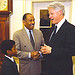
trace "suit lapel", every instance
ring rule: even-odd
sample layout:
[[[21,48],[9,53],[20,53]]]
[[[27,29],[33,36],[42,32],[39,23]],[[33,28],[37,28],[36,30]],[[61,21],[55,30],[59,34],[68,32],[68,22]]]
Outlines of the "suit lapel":
[[[35,50],[36,48],[37,38],[37,34],[34,28],[33,31],[34,38],[35,46]]]
[[[65,23],[67,23],[67,21],[65,21],[61,27],[56,34],[56,35],[49,41],[54,43],[59,37],[60,39],[60,37],[63,32],[64,27],[65,29]]]
[[[31,44],[30,40],[25,29],[23,29],[23,36],[22,36],[24,44],[28,47],[30,51],[34,49],[33,48]]]

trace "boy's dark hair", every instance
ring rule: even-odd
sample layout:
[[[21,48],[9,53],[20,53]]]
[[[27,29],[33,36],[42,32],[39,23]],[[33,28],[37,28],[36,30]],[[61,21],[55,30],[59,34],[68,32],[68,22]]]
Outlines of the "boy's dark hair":
[[[11,49],[15,43],[15,41],[11,40],[4,40],[3,42],[2,40],[1,47],[1,52],[6,55],[7,55],[7,50],[11,50]]]

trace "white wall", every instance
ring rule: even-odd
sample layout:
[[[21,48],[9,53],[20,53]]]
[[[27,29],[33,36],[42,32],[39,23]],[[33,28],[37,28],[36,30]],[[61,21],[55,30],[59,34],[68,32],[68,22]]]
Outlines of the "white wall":
[[[75,0],[72,0],[72,16],[71,23],[75,25]]]
[[[22,28],[23,27],[22,24],[22,18],[24,10],[23,7],[24,3],[23,5],[23,0],[13,0],[13,12],[11,16],[10,14],[10,37],[12,40],[13,34],[14,32]]]

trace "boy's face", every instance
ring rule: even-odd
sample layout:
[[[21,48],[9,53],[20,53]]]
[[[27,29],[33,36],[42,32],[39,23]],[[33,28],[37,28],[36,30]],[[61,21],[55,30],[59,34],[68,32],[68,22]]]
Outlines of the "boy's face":
[[[17,48],[16,50],[15,46],[14,44],[12,48],[10,52],[10,50],[7,50],[7,55],[11,57],[12,56],[16,56],[17,54]]]

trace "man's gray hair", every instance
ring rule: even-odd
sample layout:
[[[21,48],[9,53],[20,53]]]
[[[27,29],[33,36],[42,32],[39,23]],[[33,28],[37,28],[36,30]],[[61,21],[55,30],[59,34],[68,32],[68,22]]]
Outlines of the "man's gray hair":
[[[52,8],[57,11],[62,10],[62,14],[65,15],[65,9],[64,5],[60,2],[53,2],[48,5],[48,9],[51,8]]]

